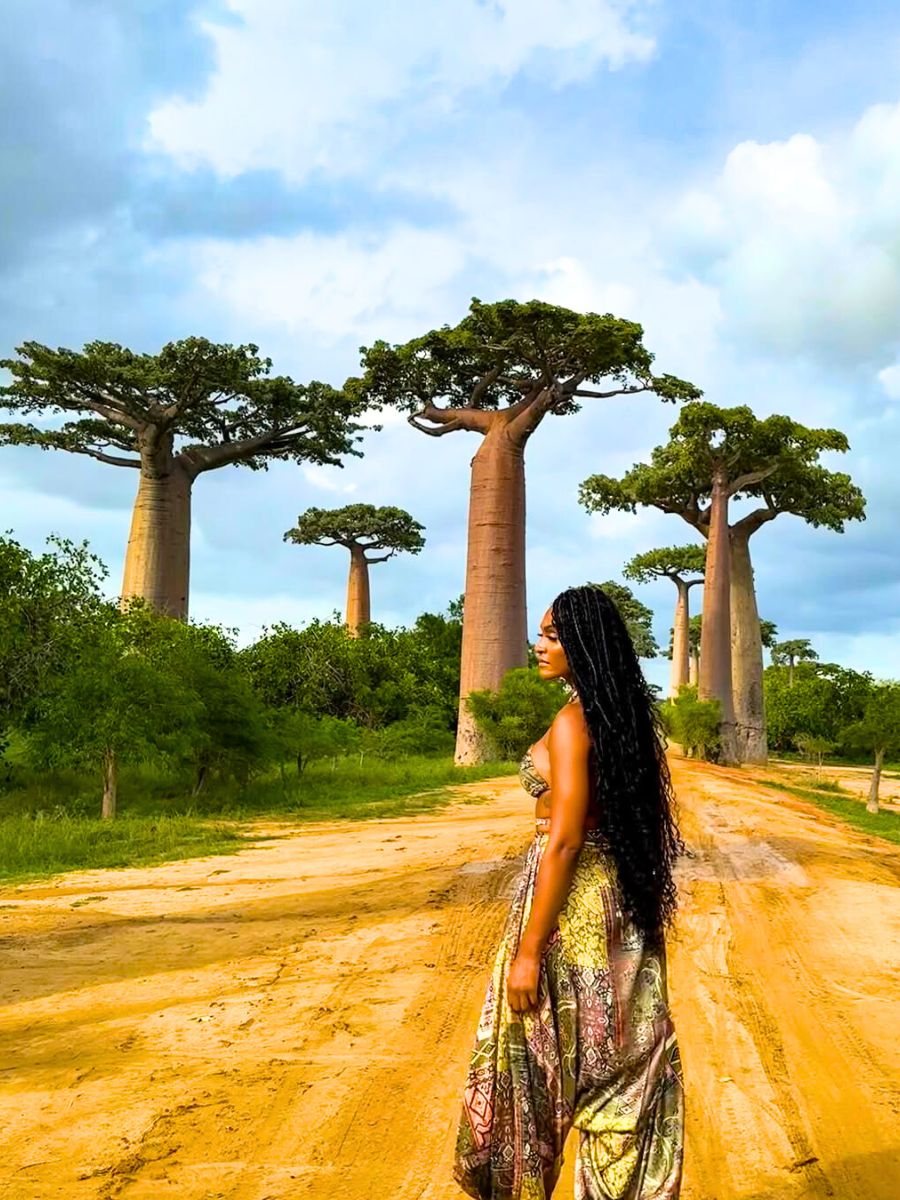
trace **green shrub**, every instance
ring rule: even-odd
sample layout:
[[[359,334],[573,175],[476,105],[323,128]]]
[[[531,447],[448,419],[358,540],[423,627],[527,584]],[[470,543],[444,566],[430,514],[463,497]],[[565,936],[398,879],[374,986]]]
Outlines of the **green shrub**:
[[[721,706],[716,700],[702,701],[698,699],[696,685],[682,685],[675,700],[669,699],[660,706],[660,715],[664,730],[671,739],[680,744],[688,756],[715,760],[720,744],[719,728],[721,720]]]

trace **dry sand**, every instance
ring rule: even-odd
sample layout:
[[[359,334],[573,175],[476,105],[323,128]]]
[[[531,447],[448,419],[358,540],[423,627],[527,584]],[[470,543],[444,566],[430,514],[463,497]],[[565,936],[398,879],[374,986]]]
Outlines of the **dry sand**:
[[[257,829],[262,839],[237,855],[138,869],[83,872],[0,891],[0,1120],[4,1130],[0,1190],[3,1200],[458,1200],[450,1172],[462,1083],[496,941],[530,832],[531,802],[513,779],[461,787],[460,792],[490,799],[404,819]],[[900,1183],[900,847],[854,832],[811,805],[752,784],[752,773],[675,760],[682,830],[693,856],[679,864],[680,917],[669,943],[670,996],[687,1080],[687,1143],[683,1200],[899,1200]],[[571,1200],[573,1138],[556,1198]]]

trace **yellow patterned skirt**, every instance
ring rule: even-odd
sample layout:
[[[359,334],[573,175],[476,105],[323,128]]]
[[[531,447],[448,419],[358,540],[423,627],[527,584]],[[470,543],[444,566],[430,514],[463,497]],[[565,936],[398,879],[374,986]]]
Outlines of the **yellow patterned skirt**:
[[[650,944],[621,910],[615,862],[599,835],[589,834],[579,856],[571,888],[542,957],[537,1008],[518,1015],[508,1007],[507,976],[531,909],[535,882],[548,835],[539,830],[530,846],[516,888],[489,982],[463,1090],[453,1177],[467,1195],[483,1200],[548,1200],[560,1173],[565,1139],[572,1125],[579,1130],[575,1167],[575,1200],[678,1200],[683,1163],[684,1093],[681,1059],[668,1005],[665,944]]]

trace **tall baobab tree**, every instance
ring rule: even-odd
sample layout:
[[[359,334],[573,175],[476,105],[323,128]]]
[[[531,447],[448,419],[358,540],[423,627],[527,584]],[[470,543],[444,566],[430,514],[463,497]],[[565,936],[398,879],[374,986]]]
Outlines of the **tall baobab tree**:
[[[407,412],[410,425],[433,438],[462,430],[478,434],[483,440],[472,460],[456,763],[480,762],[488,750],[464,701],[474,689],[497,690],[506,671],[526,664],[527,640],[525,581],[525,447],[546,415],[563,416],[579,412],[581,398],[595,399],[646,392],[671,401],[696,397],[699,389],[673,376],[653,374],[651,353],[644,347],[642,326],[610,315],[583,314],[539,301],[484,304],[475,299],[468,314],[458,325],[434,330],[401,346],[378,342],[362,352],[363,376],[344,385],[373,407],[391,406]]]
[[[263,470],[272,458],[341,466],[339,455],[356,453],[358,404],[344,393],[322,383],[297,384],[287,376],[269,377],[271,360],[258,357],[256,345],[224,346],[194,337],[166,344],[158,354],[140,354],[113,343],[94,341],[79,352],[29,341],[16,349],[20,358],[0,361],[13,377],[0,391],[4,408],[29,416],[67,418],[58,428],[12,423],[0,424],[0,444],[26,444],[84,455],[110,466],[136,470],[138,485],[126,557],[122,597],[142,596],[155,610],[186,619],[188,609],[191,500],[192,486],[200,474],[232,464]]]
[[[703,583],[706,549],[698,544],[652,550],[636,556],[623,568],[624,577],[644,584],[658,578],[669,578],[676,585],[676,601],[673,625],[672,662],[669,692],[670,697],[676,697],[680,687],[689,682],[689,596],[690,588]],[[691,574],[696,578],[685,578]]]
[[[848,450],[847,436],[835,429],[810,429],[781,414],[759,420],[748,407],[722,408],[706,402],[686,404],[670,431],[670,442],[653,450],[649,464],[637,464],[619,480],[597,474],[584,482],[580,499],[590,511],[633,510],[645,504],[680,516],[708,540],[700,668],[700,695],[724,698],[724,713],[733,705],[726,695],[730,674],[738,739],[726,748],[742,761],[763,762],[767,756],[762,680],[762,642],[749,545],[751,535],[784,512],[798,516],[811,525],[842,533],[846,521],[865,519],[865,498],[846,474],[830,471],[818,464],[822,452]],[[728,503],[745,499],[755,502],[753,508],[728,525]],[[723,613],[730,613],[731,637],[727,637]],[[733,667],[727,673],[724,665],[730,657]]]
[[[812,649],[809,639],[794,639],[780,642],[771,645],[770,650],[773,665],[780,666],[787,665],[789,670],[789,687],[793,687],[795,666],[798,662],[818,660],[819,655]]]
[[[408,512],[393,506],[376,507],[370,504],[352,504],[339,509],[327,510],[311,507],[299,516],[297,525],[284,534],[284,540],[303,545],[341,545],[350,551],[350,562],[345,621],[350,636],[358,637],[371,620],[369,574],[369,565],[386,561],[400,550],[417,555],[424,545],[423,526],[414,520]],[[372,557],[370,551],[387,550],[385,554]]]

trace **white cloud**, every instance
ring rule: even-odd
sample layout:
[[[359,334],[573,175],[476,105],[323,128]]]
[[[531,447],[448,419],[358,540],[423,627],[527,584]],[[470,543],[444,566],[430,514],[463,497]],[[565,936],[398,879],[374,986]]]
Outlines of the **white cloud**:
[[[900,400],[900,363],[896,363],[879,371],[878,378],[886,394],[892,399]]]
[[[450,234],[397,227],[377,236],[358,233],[331,235],[306,233],[284,238],[268,237],[240,242],[208,240],[194,245],[198,284],[251,321],[337,339],[351,336],[358,341],[382,337],[402,341],[443,320],[453,305],[446,290],[465,264],[465,254],[458,238]]]
[[[335,477],[341,468],[333,468],[317,465],[304,464],[301,469],[304,478],[312,487],[333,493],[349,494],[357,490],[357,483],[339,483]]]
[[[738,144],[729,154],[717,178],[687,191],[676,204],[662,243],[666,251],[719,289],[723,314],[732,333],[763,352],[786,356],[808,355],[826,363],[869,364],[900,345],[900,105],[878,105],[866,111],[850,132],[821,141],[802,133],[781,142]]]
[[[210,165],[225,176],[256,168],[275,168],[296,182],[319,170],[338,175],[376,159],[379,150],[400,137],[390,106],[402,103],[404,131],[415,132],[421,121],[452,113],[464,93],[506,83],[522,69],[535,68],[543,84],[558,85],[586,78],[602,64],[612,69],[650,58],[656,45],[646,29],[650,0],[430,0],[426,3],[392,0],[368,7],[346,0],[321,5],[309,0],[228,0],[233,19],[226,23],[204,20],[201,27],[214,44],[216,70],[201,100],[167,99],[149,118],[149,146],[173,156],[182,166]]]

